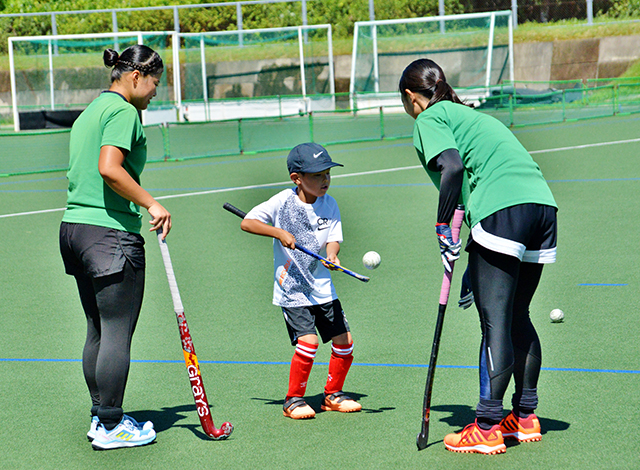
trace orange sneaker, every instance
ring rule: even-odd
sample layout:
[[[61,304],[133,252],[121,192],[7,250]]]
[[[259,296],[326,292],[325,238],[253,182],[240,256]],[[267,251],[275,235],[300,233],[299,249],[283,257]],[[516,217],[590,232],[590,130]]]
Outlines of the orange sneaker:
[[[329,395],[324,394],[324,401],[322,406],[321,404],[321,409],[325,411],[337,411],[347,413],[360,411],[363,407],[343,392],[339,391]]]
[[[305,401],[302,397],[291,397],[286,399],[283,407],[283,412],[284,416],[294,419],[310,419],[315,417],[315,412]]]
[[[494,425],[491,429],[486,431],[482,429],[474,422],[465,427],[461,432],[449,434],[444,438],[444,443],[448,451],[467,453],[495,454],[504,453],[506,450],[503,437],[499,425]]]
[[[526,442],[541,441],[541,429],[539,421],[536,415],[532,414],[525,418],[519,418],[514,415],[512,410],[500,423],[500,428],[504,438],[516,439],[520,442]]]

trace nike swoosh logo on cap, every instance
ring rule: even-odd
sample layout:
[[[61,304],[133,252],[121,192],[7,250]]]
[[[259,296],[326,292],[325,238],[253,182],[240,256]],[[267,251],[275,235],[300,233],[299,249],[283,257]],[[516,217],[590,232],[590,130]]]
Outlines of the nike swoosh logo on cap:
[[[314,152],[313,156],[314,158],[318,158],[321,154],[322,155],[323,152],[320,152],[316,154]]]

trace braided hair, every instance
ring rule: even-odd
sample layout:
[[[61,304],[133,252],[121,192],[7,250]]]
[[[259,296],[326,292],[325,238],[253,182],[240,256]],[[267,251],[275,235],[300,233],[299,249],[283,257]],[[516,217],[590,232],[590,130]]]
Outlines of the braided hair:
[[[150,75],[158,75],[162,73],[164,69],[163,62],[159,54],[147,46],[143,45],[133,45],[124,50],[121,54],[112,49],[106,49],[103,54],[103,61],[106,67],[112,67],[111,78],[112,83],[120,79],[123,73],[135,70],[140,71],[143,76]]]
[[[405,89],[420,94],[426,97],[429,101],[427,108],[440,101],[447,100],[456,103],[466,105],[458,96],[453,89],[447,82],[443,70],[433,61],[429,59],[419,59],[414,61],[405,68],[399,82],[399,89],[403,100],[407,99]]]

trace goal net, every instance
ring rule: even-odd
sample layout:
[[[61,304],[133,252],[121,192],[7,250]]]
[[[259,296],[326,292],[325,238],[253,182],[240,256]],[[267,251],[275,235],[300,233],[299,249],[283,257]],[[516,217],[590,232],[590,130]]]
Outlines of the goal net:
[[[401,111],[398,88],[399,79],[405,67],[414,60],[425,57],[433,60],[443,68],[449,82],[461,96],[471,102],[478,102],[487,95],[490,87],[506,80],[513,80],[513,36],[511,11],[493,12],[391,20],[365,21],[355,23],[350,84],[350,94],[352,109],[357,110],[384,107]]]
[[[260,117],[279,117],[301,114],[316,110],[332,110],[335,105],[334,98],[335,88],[331,30],[331,25],[316,25],[265,29],[180,34],[181,48],[181,69],[183,86],[180,107],[185,119],[191,122]]]
[[[16,130],[39,127],[28,125],[47,116],[47,127],[67,127],[55,125],[57,120],[72,119],[96,97],[110,86],[109,72],[103,64],[103,51],[108,48],[121,52],[133,44],[146,44],[160,54],[165,64],[165,72],[162,76],[157,95],[143,114],[143,124],[149,124],[176,119],[174,79],[168,78],[173,71],[175,34],[170,32],[125,32],[117,33],[15,37],[9,38],[9,54],[13,120]],[[167,119],[166,113],[173,119]]]

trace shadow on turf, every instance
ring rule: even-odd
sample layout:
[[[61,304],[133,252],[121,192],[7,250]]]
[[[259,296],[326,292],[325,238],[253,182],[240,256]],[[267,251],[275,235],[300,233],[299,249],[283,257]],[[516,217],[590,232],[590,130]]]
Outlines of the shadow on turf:
[[[442,405],[431,407],[431,412],[448,413],[449,415],[439,419],[439,421],[444,422],[454,428],[453,432],[459,432],[467,425],[475,420],[475,409],[467,405]],[[566,422],[543,417],[539,417],[542,436],[551,431],[563,431],[568,429],[571,424]],[[510,440],[506,440],[505,443],[508,447],[519,445],[518,441]],[[427,447],[444,441],[441,440],[429,443]]]
[[[320,394],[309,396],[305,396],[305,400],[309,406],[310,406],[318,413],[322,413],[321,406],[323,402],[323,393],[318,393]],[[277,405],[281,408],[284,404],[284,399],[275,400],[271,399],[255,397],[251,400],[262,401],[267,405]],[[362,413],[380,413],[387,411],[394,410],[394,407],[386,407],[375,409],[369,409],[362,407]],[[360,401],[363,397],[367,397],[369,395],[352,392],[344,392],[356,401]]]
[[[202,440],[211,440],[202,430],[201,424],[176,424],[185,418],[190,414],[198,412],[193,404],[173,407],[164,407],[160,410],[149,410],[130,412],[126,413],[131,416],[139,422],[149,421],[153,422],[156,433],[160,433],[174,427],[185,428],[193,432],[194,435]],[[223,422],[217,423],[214,419],[214,423],[219,426]]]

